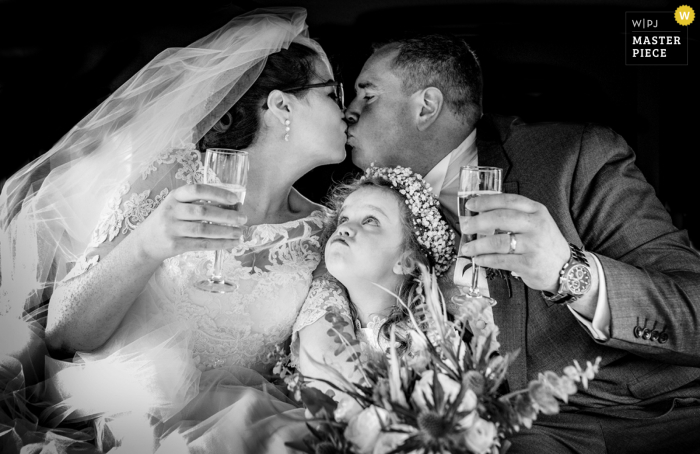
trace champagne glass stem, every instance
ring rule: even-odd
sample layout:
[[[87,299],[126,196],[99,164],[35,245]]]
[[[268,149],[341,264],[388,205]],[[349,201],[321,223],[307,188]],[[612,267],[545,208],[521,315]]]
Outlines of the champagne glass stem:
[[[472,278],[471,285],[469,291],[470,294],[476,295],[480,294],[478,286],[479,273],[480,267],[473,262],[473,259],[472,261],[473,264],[472,269]]]
[[[211,278],[212,281],[219,282],[223,281],[222,269],[223,255],[223,250],[215,250],[215,256],[213,268]]]

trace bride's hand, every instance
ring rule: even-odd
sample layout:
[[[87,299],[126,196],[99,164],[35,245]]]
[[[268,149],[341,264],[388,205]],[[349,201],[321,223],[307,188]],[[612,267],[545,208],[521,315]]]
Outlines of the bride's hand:
[[[233,205],[239,202],[237,195],[225,189],[205,184],[190,184],[174,189],[132,235],[138,235],[137,242],[141,251],[148,259],[160,263],[165,259],[189,251],[229,249],[237,246],[242,232],[241,226],[247,221],[245,215],[231,209],[222,208],[216,205]],[[211,204],[200,202],[207,199]]]

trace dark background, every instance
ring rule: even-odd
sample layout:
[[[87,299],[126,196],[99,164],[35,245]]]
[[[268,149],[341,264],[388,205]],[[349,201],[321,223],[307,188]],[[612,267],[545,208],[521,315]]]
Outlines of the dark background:
[[[646,1],[616,1],[597,4],[586,1],[517,2],[388,0],[234,1],[202,0],[186,2],[125,0],[121,1],[34,2],[23,0],[0,0],[0,124],[3,162],[0,173],[0,182],[51,146],[76,123],[158,53],[168,47],[185,46],[226,23],[233,16],[260,6],[290,5],[307,7],[311,35],[321,43],[339,70],[339,78],[345,82],[347,103],[353,96],[352,84],[369,52],[371,42],[407,31],[452,33],[464,37],[481,59],[485,82],[484,107],[486,112],[520,116],[529,121],[560,121],[593,122],[608,126],[622,135],[637,153],[637,163],[680,228],[688,229],[696,246],[700,244],[700,208],[697,199],[695,156],[700,148],[694,136],[698,128],[698,68],[700,61],[697,38],[698,19],[689,26],[689,66],[625,66],[625,11],[673,11],[682,4],[689,4],[698,14],[700,5],[686,2]],[[330,183],[355,170],[348,158],[342,165],[318,168],[297,183],[301,191],[317,202],[323,198]]]

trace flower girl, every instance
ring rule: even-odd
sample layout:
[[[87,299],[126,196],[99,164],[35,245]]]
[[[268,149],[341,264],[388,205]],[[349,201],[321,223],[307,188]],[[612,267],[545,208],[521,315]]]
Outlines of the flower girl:
[[[293,328],[292,359],[304,376],[333,380],[324,364],[330,364],[347,379],[358,380],[353,362],[346,361],[347,356],[336,356],[334,352],[338,346],[328,332],[327,314],[332,313],[331,318],[353,326],[361,351],[387,351],[390,327],[396,325],[397,339],[405,350],[410,340],[407,327],[408,312],[419,288],[420,264],[434,271],[437,276],[445,275],[455,258],[454,245],[455,235],[439,211],[439,203],[422,177],[409,169],[398,166],[391,168],[370,167],[362,177],[349,184],[338,187],[331,198],[332,217],[326,228],[325,262],[329,275],[315,281]],[[398,297],[409,306],[399,304]],[[325,389],[321,382],[313,385]]]

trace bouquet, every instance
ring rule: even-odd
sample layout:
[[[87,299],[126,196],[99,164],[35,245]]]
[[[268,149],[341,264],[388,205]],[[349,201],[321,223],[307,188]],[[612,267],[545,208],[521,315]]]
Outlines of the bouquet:
[[[461,298],[457,320],[449,321],[444,300],[438,289],[435,276],[423,270],[422,292],[418,292],[409,312],[410,324],[404,332],[405,348],[399,349],[396,344],[397,330],[392,326],[388,354],[359,352],[357,342],[346,330],[348,323],[331,311],[325,317],[333,326],[328,333],[338,345],[336,356],[349,349],[348,361],[353,361],[363,378],[362,383],[352,383],[328,365],[322,365],[337,378],[333,381],[318,379],[333,389],[333,397],[311,386],[308,378],[293,376],[289,381],[295,384],[295,391],[307,408],[309,435],[303,441],[291,442],[287,445],[308,453],[386,454],[391,453],[498,453],[501,446],[507,445],[506,437],[524,427],[530,428],[538,413],[551,415],[559,412],[559,400],[567,402],[569,396],[577,392],[577,383],[585,387],[598,371],[600,358],[583,368],[576,360],[559,375],[549,371],[542,373],[524,389],[504,394],[499,392],[514,354],[498,354],[498,328],[483,315],[487,303],[475,298]],[[467,324],[473,335],[467,346],[462,340]]]

